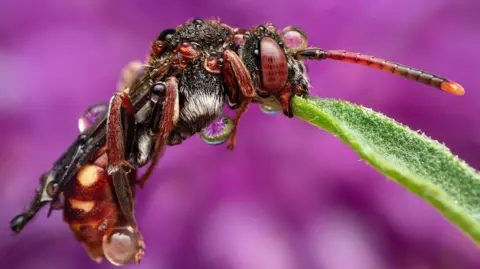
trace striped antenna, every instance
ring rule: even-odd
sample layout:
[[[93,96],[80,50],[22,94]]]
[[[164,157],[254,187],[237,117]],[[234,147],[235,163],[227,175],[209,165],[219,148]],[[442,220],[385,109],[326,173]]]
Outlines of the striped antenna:
[[[430,73],[417,69],[383,59],[377,58],[373,56],[366,55],[359,53],[355,53],[339,50],[325,50],[318,48],[307,48],[296,53],[296,58],[300,60],[315,60],[332,59],[342,61],[355,63],[371,67],[400,76],[431,86],[456,95],[464,95],[465,91],[463,87],[457,83]]]

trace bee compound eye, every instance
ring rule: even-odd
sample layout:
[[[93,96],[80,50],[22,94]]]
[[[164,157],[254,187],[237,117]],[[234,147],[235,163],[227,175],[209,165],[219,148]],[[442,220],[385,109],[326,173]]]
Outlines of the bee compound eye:
[[[279,45],[276,40],[270,37],[263,37],[260,42],[259,46],[260,52],[260,56],[261,78],[262,89],[270,93],[276,93],[282,90],[288,80],[288,66],[286,57],[285,53]]]
[[[102,245],[105,257],[114,265],[124,265],[134,261],[137,254],[140,250],[140,247],[138,242],[139,237],[138,236],[131,227],[119,227],[110,232],[110,234],[104,236]]]

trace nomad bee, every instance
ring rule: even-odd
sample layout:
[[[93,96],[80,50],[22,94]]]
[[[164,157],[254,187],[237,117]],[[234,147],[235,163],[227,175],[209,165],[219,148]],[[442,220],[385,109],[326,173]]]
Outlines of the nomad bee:
[[[198,133],[210,144],[228,143],[228,150],[234,149],[240,119],[251,103],[255,102],[272,112],[277,112],[266,100],[273,100],[286,116],[293,117],[290,101],[293,95],[305,96],[309,94],[310,85],[304,61],[331,59],[362,64],[414,80],[457,95],[464,95],[464,90],[459,84],[423,71],[374,57],[350,52],[307,47],[307,37],[303,31],[295,27],[288,27],[279,32],[271,22],[249,29],[233,28],[216,20],[193,19],[173,29],[164,30],[152,44],[150,53],[144,63],[132,62],[124,71],[116,92],[108,104],[96,104],[86,110],[79,122],[80,134],[67,150],[41,178],[41,185],[25,211],[13,218],[10,224],[13,231],[19,233],[44,205],[50,204],[50,214],[53,209],[62,209],[64,218],[78,241],[82,243],[91,257],[99,263],[104,257],[116,266],[140,261],[143,257],[145,246],[135,218],[134,209],[135,190],[137,185],[143,186],[152,173],[167,145],[179,145],[184,140]],[[225,115],[225,104],[237,112],[232,120]],[[137,179],[137,169],[147,167],[146,172]]]

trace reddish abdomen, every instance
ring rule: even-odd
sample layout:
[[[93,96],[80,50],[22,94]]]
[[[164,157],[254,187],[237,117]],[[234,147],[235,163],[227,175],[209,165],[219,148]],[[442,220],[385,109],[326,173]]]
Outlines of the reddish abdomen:
[[[285,85],[287,81],[288,77],[288,70],[286,57],[283,51],[275,40],[268,37],[266,37],[261,40],[260,45],[261,72],[262,80],[262,85],[263,89],[269,92],[277,92],[281,90]]]
[[[74,235],[85,247],[90,256],[96,261],[100,261],[104,256],[102,245],[102,241],[105,234],[116,226],[120,216],[117,209],[118,206],[115,200],[114,195],[112,179],[106,172],[106,163],[107,157],[103,149],[99,150],[100,156],[93,159],[92,162],[84,165],[75,176],[75,180],[70,181],[64,190],[65,202],[63,218],[69,225]]]

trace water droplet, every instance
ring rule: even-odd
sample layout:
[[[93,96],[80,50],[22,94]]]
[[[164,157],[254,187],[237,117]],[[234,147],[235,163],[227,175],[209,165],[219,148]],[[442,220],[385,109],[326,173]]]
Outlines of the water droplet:
[[[227,141],[232,130],[233,126],[232,120],[228,116],[223,116],[217,120],[212,123],[200,132],[200,138],[205,142],[210,145],[219,145]]]
[[[281,110],[268,106],[264,105],[259,105],[260,108],[262,112],[264,112],[266,114],[272,115],[277,114],[281,112]]]
[[[234,37],[234,44],[238,46],[241,45],[243,45],[245,42],[245,36],[242,34],[235,34]]]
[[[287,27],[283,32],[283,40],[286,46],[294,50],[298,50],[306,48],[307,44],[307,39],[304,33],[300,30],[294,27]]]
[[[79,131],[82,133],[92,125],[98,120],[102,118],[107,112],[108,110],[108,105],[104,104],[95,104],[86,109],[85,111],[79,119],[78,128],[79,126]]]
[[[118,227],[113,230],[110,234],[106,234],[103,239],[102,246],[105,256],[112,264],[117,265],[125,265],[135,260],[135,256],[141,251],[141,247],[139,244],[140,239],[137,233],[130,227]]]

